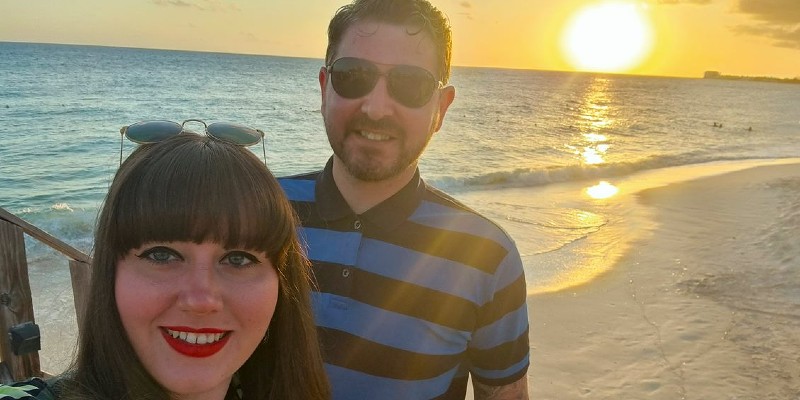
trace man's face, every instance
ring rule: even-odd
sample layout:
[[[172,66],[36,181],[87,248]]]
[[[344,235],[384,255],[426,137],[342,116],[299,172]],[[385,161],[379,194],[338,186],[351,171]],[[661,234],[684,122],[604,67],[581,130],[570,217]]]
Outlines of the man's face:
[[[430,72],[438,79],[435,46],[427,34],[408,35],[404,26],[365,21],[354,24],[344,34],[334,60],[345,57],[354,57],[374,63],[383,75],[378,80],[374,88],[364,96],[352,99],[342,97],[333,89],[328,71],[323,68],[320,72],[319,78],[322,94],[321,109],[329,141],[335,155],[334,162],[342,164],[351,176],[362,181],[380,181],[410,177],[414,172],[417,161],[433,134],[440,129],[443,118],[454,97],[454,89],[450,87],[435,90],[430,99],[420,107],[414,108],[403,105],[390,95],[386,75],[395,65],[408,65],[420,67]]]

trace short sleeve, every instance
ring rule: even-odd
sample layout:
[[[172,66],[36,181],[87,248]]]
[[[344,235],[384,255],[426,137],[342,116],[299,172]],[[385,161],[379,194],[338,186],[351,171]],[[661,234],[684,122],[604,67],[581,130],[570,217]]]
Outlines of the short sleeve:
[[[497,270],[495,277],[496,284],[491,299],[480,308],[478,329],[474,332],[469,351],[471,367],[471,374],[475,380],[490,386],[501,386],[515,382],[525,375],[529,365],[529,332],[526,283],[521,259],[518,252],[514,246],[510,246],[510,251]]]

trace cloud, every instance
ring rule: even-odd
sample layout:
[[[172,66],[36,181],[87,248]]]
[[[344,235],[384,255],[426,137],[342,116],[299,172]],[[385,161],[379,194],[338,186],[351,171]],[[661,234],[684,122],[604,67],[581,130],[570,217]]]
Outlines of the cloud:
[[[800,0],[738,0],[738,11],[758,21],[751,24],[738,26],[733,30],[740,33],[764,37],[772,39],[775,46],[800,50]]]
[[[754,21],[730,28],[736,33],[755,36],[764,37],[773,40],[773,46],[800,50],[800,0],[736,0],[736,11]],[[654,0],[658,5],[675,5],[684,4],[707,5],[719,0]]]
[[[240,36],[245,42],[256,43],[263,42],[259,37],[252,32],[250,31],[242,31],[241,33],[240,31]]]
[[[173,7],[192,8],[204,11],[240,11],[238,5],[231,1],[217,0],[150,0],[150,2],[158,6]]]
[[[770,25],[772,24],[760,23],[762,24],[744,25],[736,27],[733,30],[738,33],[764,37],[772,39],[774,46],[793,49],[800,50],[800,25],[793,27],[783,26],[785,27]]]
[[[152,3],[161,6],[165,6],[186,7],[200,7],[190,2],[179,0],[151,0]]]
[[[459,7],[463,9],[462,11],[458,12],[457,11],[457,15],[461,15],[469,20],[473,20],[473,19],[471,11],[472,9],[472,5],[469,1],[463,0],[458,3]]]
[[[796,0],[739,0],[739,11],[745,14],[749,14],[758,19],[765,22],[791,25],[796,24],[800,24],[800,1]]]
[[[691,4],[704,5],[711,4],[713,0],[657,0],[656,3],[659,4],[669,5],[684,4]]]

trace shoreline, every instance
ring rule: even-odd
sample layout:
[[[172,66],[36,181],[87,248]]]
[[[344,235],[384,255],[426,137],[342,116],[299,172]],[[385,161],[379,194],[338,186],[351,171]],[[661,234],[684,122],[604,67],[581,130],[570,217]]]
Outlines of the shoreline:
[[[557,291],[539,292],[528,296],[531,348],[531,365],[528,375],[531,399],[718,399],[800,399],[800,389],[790,393],[790,388],[800,388],[800,340],[793,338],[800,329],[800,313],[761,298],[748,287],[734,286],[738,281],[719,264],[760,263],[765,254],[751,251],[763,236],[751,236],[776,219],[792,217],[775,204],[782,194],[800,198],[800,158],[697,165],[652,171],[616,182],[625,198],[619,201],[636,203],[641,210],[625,215],[625,219],[641,218],[648,221],[628,231],[631,241],[613,249],[621,255],[614,261],[606,253],[599,256],[613,265],[585,284]],[[59,328],[42,337],[47,360],[42,361],[56,372],[72,352],[53,349],[74,344],[73,335]],[[557,189],[556,197],[574,199],[584,183],[571,183],[568,189]],[[63,304],[47,300],[43,309],[71,308],[71,301]],[[521,202],[531,198],[527,189],[512,189]],[[800,199],[797,204],[793,233],[800,229]],[[785,256],[800,264],[800,246]],[[47,319],[36,319],[44,328]],[[467,398],[472,400],[470,387]]]
[[[800,216],[800,164],[761,166],[649,189],[636,193],[639,204],[653,212],[656,224],[652,231],[635,240],[611,269],[587,284],[557,292],[533,294],[528,299],[531,328],[531,366],[528,373],[531,398],[542,399],[783,399],[800,398],[800,312],[794,311],[797,305],[770,297],[770,287],[757,287],[763,276],[784,269],[791,282],[800,284],[797,268],[800,248],[791,248],[778,255],[770,247],[792,245],[792,239],[780,244],[780,229],[774,230],[776,222],[793,216],[795,224]]]

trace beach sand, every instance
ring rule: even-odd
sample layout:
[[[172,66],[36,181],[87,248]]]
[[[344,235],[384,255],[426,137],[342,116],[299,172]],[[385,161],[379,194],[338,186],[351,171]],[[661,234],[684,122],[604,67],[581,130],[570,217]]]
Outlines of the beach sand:
[[[754,168],[646,190],[636,195],[643,206],[653,210],[657,227],[634,243],[614,268],[588,284],[553,293],[529,296],[531,363],[528,375],[531,399],[739,399],[800,399],[800,164]]]
[[[530,399],[543,400],[601,399],[708,400],[800,400],[800,163],[747,169],[641,191],[634,195],[651,223],[642,224],[633,244],[620,250],[622,257],[606,272],[586,284],[556,292],[533,294],[528,298],[532,364],[528,372]],[[57,348],[72,345],[75,341],[50,335],[58,343],[42,345],[51,351],[45,355],[43,366],[50,372],[60,371],[71,352]],[[62,306],[71,309],[71,295],[63,295]],[[58,310],[58,304],[45,303],[45,309]],[[46,332],[61,332],[43,325]]]

